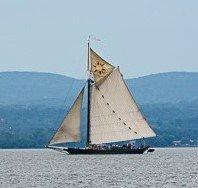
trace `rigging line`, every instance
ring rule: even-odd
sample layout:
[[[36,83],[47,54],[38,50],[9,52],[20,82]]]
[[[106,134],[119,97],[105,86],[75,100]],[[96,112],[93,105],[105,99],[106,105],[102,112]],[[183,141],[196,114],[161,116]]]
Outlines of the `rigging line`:
[[[84,49],[80,51],[82,51],[80,60],[78,60],[79,64],[80,64],[83,62],[81,61],[86,62],[87,54],[87,45],[86,47],[85,43],[84,41],[81,47],[81,49]],[[88,75],[87,74],[87,70],[85,66],[84,72],[85,74],[83,75]],[[85,76],[84,80],[86,77],[87,76]],[[87,44],[87,39],[86,42]]]
[[[81,57],[81,59],[76,61],[80,62],[79,63],[80,65],[82,60],[85,61],[86,61],[86,52],[87,54],[86,50],[82,50]],[[86,84],[86,80],[84,84],[84,78],[83,80],[79,79],[74,80],[79,82],[77,83],[80,85],[80,89],[82,84],[84,86]],[[84,41],[81,47],[82,48],[84,49],[86,45],[84,45]],[[73,90],[73,89],[74,88],[70,89],[71,94]],[[85,74],[86,76],[86,72],[85,70]],[[85,69],[86,71],[86,68]],[[83,83],[80,83],[81,82]]]
[[[107,60],[104,60],[108,62],[113,62],[112,59],[112,57],[108,51],[108,45],[103,41],[105,40],[102,40],[97,37],[93,35],[91,35],[92,42],[93,41],[95,41],[96,46],[98,46],[100,50],[101,51],[106,53],[101,53],[103,54],[107,54],[105,55]]]
[[[139,106],[136,102],[133,96],[133,92],[129,90],[129,89],[123,77],[124,76],[121,76],[121,78],[125,86],[128,91],[128,92],[130,95],[132,100],[137,107],[138,110],[143,120],[144,119],[145,120],[149,127],[150,127],[149,124],[146,119],[141,110]],[[123,75],[121,73],[119,69],[118,70],[121,75]]]
[[[64,104],[67,104],[67,100],[70,101],[72,100],[70,99],[74,99],[72,97],[73,87],[79,84],[75,84],[80,82],[82,81],[78,79],[74,79],[71,83],[70,85],[69,83],[69,86],[67,94],[65,98],[64,99]],[[84,49],[82,55],[81,53],[82,59],[85,57],[85,52]],[[71,105],[70,103],[69,105],[65,105],[65,109],[68,109]],[[79,60],[76,61],[79,62]]]
[[[73,88],[74,82],[77,80],[73,80],[71,83],[70,85],[69,83],[69,88],[67,92],[66,90],[66,94],[68,91],[69,94],[64,96],[66,97],[63,99],[63,106],[62,104],[63,107],[61,109],[63,108],[64,112],[62,113],[66,114],[68,110],[68,107],[67,102],[70,97],[71,99],[70,93],[71,95],[72,86]],[[60,125],[58,124],[61,122],[59,122],[62,116],[62,115],[60,112],[58,116],[57,115],[56,124]]]
[[[70,85],[69,83],[68,91],[66,91],[67,95],[65,93],[65,97],[63,101],[63,106],[60,110],[63,108],[64,113],[63,111],[63,113],[65,118],[65,114],[68,114],[70,108],[75,100],[76,95],[72,101],[72,97],[73,99],[72,94],[74,85],[76,88],[76,85],[77,81],[79,85],[79,80],[75,79],[73,80],[72,81]],[[59,113],[55,121],[58,126],[60,125],[60,123],[65,119],[62,119],[62,113]],[[71,104],[67,104],[67,101],[71,101]]]
[[[141,109],[137,103],[133,96],[134,96],[133,92],[129,90],[129,88],[125,81],[125,80],[122,76],[123,83],[124,81],[125,86],[127,89],[134,103],[137,107],[138,110],[143,118],[144,119],[145,119],[148,124],[147,119],[144,115]],[[120,71],[119,69],[119,73],[122,75]]]

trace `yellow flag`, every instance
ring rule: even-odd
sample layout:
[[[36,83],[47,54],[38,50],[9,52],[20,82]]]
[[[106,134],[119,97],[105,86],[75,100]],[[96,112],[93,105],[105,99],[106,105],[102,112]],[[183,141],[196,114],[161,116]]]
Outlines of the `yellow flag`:
[[[104,81],[113,70],[115,67],[110,64],[103,59],[95,52],[91,49],[90,48],[90,53],[91,67],[91,71],[94,77],[94,79],[95,83],[99,85],[100,84]]]

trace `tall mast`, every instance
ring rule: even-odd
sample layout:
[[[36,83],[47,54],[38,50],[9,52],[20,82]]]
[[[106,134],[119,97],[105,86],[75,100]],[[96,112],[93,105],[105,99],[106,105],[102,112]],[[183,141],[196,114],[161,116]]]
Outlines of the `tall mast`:
[[[86,145],[89,146],[90,142],[90,92],[91,86],[90,88],[91,83],[90,74],[90,37],[89,35],[88,42],[88,57],[87,62],[88,78],[88,93],[87,97],[88,95],[87,106],[87,141]]]

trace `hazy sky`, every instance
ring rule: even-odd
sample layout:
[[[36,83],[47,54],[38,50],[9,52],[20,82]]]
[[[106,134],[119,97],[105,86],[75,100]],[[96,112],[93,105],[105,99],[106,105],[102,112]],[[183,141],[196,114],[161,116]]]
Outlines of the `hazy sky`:
[[[198,71],[198,0],[192,0],[111,0],[87,1],[73,0],[71,1],[63,0],[0,0],[0,71],[34,71],[58,73],[74,77],[81,78],[85,78],[86,60],[86,44],[88,35],[91,34],[101,39],[101,42],[93,42],[92,45],[103,57],[110,61],[115,65],[119,65],[125,77],[135,77],[155,73],[173,71]]]

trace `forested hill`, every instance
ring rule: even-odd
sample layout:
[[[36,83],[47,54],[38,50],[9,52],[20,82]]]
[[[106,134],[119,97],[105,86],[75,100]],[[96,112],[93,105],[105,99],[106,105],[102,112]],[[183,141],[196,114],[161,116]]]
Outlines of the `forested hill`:
[[[44,102],[45,104],[56,101],[64,101],[67,96],[68,102],[71,101],[76,94],[82,86],[85,81],[72,78],[56,74],[48,73],[26,72],[0,72],[0,86],[1,90],[0,95],[0,104],[4,104],[7,105],[11,104],[18,105],[24,105],[28,104],[30,105],[38,103],[39,104]]]
[[[77,93],[86,81],[82,80],[79,80],[60,75],[47,73],[25,72],[0,72],[0,104],[6,104],[4,105],[15,104],[27,104],[40,103],[44,102],[46,105],[49,101],[49,104],[63,101],[67,98],[66,102],[72,101]],[[185,101],[189,102],[198,99],[198,73],[172,72],[168,73],[155,74],[138,78],[132,79],[127,79],[127,83],[129,87],[133,92],[137,102],[142,104],[149,103],[151,104],[156,103],[172,103]]]
[[[133,92],[137,100],[141,103],[152,103],[150,104],[157,103],[175,103],[184,101],[188,102],[193,101],[198,99],[198,73],[178,72],[170,72],[168,73],[163,73],[150,75],[138,78],[132,79],[127,80],[128,86],[129,84],[130,89],[133,89]]]
[[[0,148],[39,148],[46,144],[52,135],[57,129],[66,112],[85,82],[85,80],[79,80],[60,75],[47,73],[21,72],[2,72],[0,75]],[[129,87],[133,91],[134,96],[153,129],[157,132],[158,137],[149,141],[154,146],[162,147],[167,146],[198,146],[198,73],[179,73],[173,72],[169,73],[156,74],[138,78],[126,80]],[[84,119],[81,127],[83,140],[85,140],[86,130],[84,125],[87,121]]]

